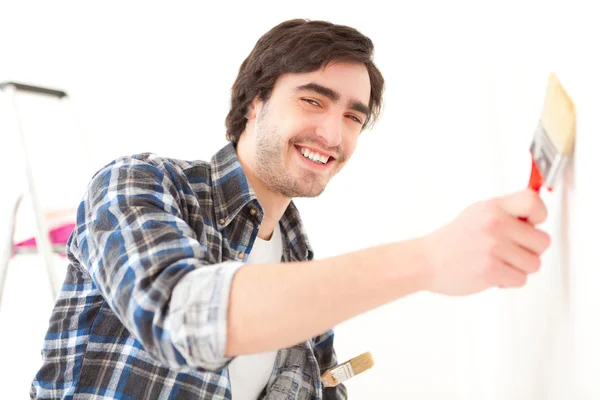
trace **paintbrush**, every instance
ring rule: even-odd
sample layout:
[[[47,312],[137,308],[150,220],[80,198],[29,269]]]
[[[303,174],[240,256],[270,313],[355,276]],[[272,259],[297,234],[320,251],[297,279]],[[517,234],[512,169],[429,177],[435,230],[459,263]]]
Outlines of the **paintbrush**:
[[[557,179],[561,174],[568,159],[572,156],[576,129],[576,110],[573,102],[555,74],[551,73],[549,77],[542,112],[530,148],[532,159],[532,170],[528,187],[538,192],[543,185],[551,191]]]
[[[333,387],[373,367],[374,363],[371,353],[367,352],[326,371],[321,377],[324,387]]]
[[[539,193],[543,185],[551,192],[562,172],[567,162],[573,153],[575,135],[576,131],[576,111],[574,103],[555,74],[551,73],[548,80],[542,111],[530,148],[532,163],[531,173],[528,187]],[[527,220],[523,216],[520,220]]]

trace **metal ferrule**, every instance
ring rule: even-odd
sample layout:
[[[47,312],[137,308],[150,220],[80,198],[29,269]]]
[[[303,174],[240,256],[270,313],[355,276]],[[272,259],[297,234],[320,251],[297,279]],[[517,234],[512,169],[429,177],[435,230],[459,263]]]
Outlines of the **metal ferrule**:
[[[344,364],[343,364],[331,370],[331,373],[337,384],[341,383],[348,379],[349,379],[354,376],[354,372],[350,363],[349,362]]]
[[[568,157],[560,153],[551,141],[543,124],[542,120],[540,120],[534,134],[534,138],[531,145],[530,150],[542,176],[543,176],[545,186],[552,188],[557,178],[561,173],[568,159]]]

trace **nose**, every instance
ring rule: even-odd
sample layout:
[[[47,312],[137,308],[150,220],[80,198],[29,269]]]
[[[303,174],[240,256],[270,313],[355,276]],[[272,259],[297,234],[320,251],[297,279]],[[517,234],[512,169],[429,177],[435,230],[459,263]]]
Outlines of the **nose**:
[[[321,122],[316,129],[316,134],[322,138],[326,141],[327,145],[332,147],[340,145],[342,138],[342,122],[338,115],[329,114],[331,115],[324,116]]]

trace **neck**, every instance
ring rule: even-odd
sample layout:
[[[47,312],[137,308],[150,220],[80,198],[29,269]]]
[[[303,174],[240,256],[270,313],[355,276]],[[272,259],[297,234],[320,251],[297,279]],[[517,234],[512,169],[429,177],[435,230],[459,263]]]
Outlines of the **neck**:
[[[249,183],[254,191],[261,206],[264,212],[264,216],[258,232],[258,237],[264,240],[270,240],[275,227],[283,215],[290,203],[291,199],[269,190],[265,183],[258,178],[255,173],[251,163],[246,162],[246,158],[242,151],[239,151],[239,146],[236,146],[236,150],[240,164],[247,178]]]
[[[269,240],[271,237],[276,225],[282,217],[290,202],[290,199],[280,196],[269,191],[262,182],[255,178],[253,178],[250,182],[257,196],[258,200],[264,211],[264,216],[258,233],[258,237],[264,240]]]

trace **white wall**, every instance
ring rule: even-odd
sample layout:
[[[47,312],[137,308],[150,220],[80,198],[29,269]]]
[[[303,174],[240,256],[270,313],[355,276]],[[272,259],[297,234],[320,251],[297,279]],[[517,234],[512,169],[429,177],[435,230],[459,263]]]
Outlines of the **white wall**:
[[[591,7],[555,2],[446,2],[441,0],[390,4],[386,2],[247,2],[201,5],[197,2],[102,2],[102,6],[79,2],[0,1],[0,81],[12,80],[66,89],[72,96],[94,153],[89,160],[93,170],[120,155],[149,151],[172,157],[204,160],[223,145],[229,90],[240,64],[261,35],[278,22],[295,16],[353,25],[375,41],[376,60],[387,81],[385,112],[376,127],[362,136],[354,158],[319,199],[298,199],[318,259],[428,232],[445,223],[471,202],[526,187],[529,171],[529,143],[540,112],[548,73],[556,70],[579,109],[577,153],[566,172],[565,181],[552,193],[544,193],[551,215],[544,227],[553,235],[553,245],[545,256],[543,269],[520,291],[489,291],[465,298],[450,298],[428,294],[412,295],[337,326],[337,350],[342,361],[368,350],[374,354],[376,367],[347,383],[352,399],[596,399],[600,391],[595,383],[600,373],[598,306],[600,299],[596,286],[600,279],[594,234],[600,221],[597,208],[595,151],[598,147],[597,94],[600,87],[594,54],[599,36]],[[26,397],[50,310],[39,262],[32,257],[25,263],[12,263],[4,305],[0,309],[0,352],[2,360],[0,386],[13,392],[12,398]],[[0,110],[3,178],[12,187],[20,181],[11,165],[17,150],[5,109]],[[36,145],[48,173],[55,153],[75,154],[67,138],[59,149],[47,153],[47,145]],[[37,120],[32,133],[48,139],[64,133],[58,126]],[[13,192],[3,188],[0,209],[6,210]],[[71,197],[54,191],[51,201],[69,204]],[[80,183],[72,181],[68,193],[77,193]],[[59,113],[45,112],[54,119]]]

